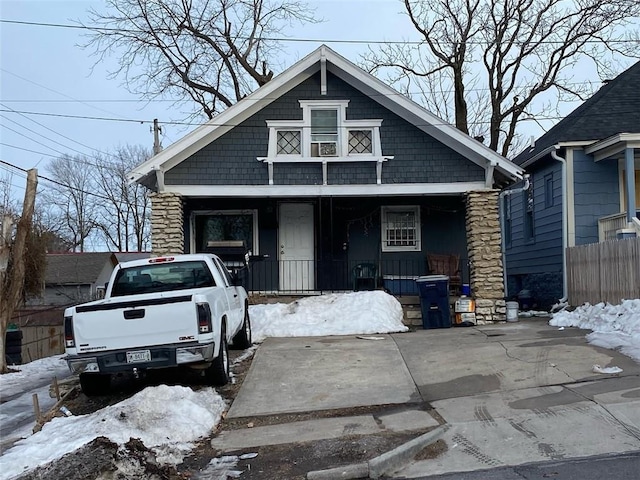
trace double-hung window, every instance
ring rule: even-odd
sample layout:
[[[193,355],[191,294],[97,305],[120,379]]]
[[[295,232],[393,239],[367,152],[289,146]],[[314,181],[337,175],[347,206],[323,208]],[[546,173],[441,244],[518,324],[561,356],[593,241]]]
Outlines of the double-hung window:
[[[382,251],[386,252],[401,251],[417,251],[421,250],[420,239],[421,241],[420,211],[419,206],[385,206],[381,208],[382,246]]]
[[[310,111],[311,129],[311,157],[337,156],[339,145],[338,122],[338,113],[337,109],[321,109],[317,108]]]

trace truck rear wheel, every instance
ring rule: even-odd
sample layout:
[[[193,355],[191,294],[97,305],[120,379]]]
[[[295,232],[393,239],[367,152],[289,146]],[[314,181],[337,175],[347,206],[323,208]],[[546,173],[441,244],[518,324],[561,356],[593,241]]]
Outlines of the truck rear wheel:
[[[107,374],[87,373],[83,373],[79,375],[81,388],[84,394],[88,396],[93,396],[104,395],[109,393],[111,381],[111,375]]]
[[[205,371],[205,380],[208,385],[221,386],[225,385],[228,383],[230,375],[230,366],[228,346],[226,338],[226,328],[224,324],[222,324],[219,352],[218,356],[214,359],[212,363]]]
[[[243,349],[249,348],[252,344],[252,340],[251,325],[249,313],[248,306],[245,306],[245,312],[243,324],[241,330],[237,333],[233,339],[233,344],[234,348]]]

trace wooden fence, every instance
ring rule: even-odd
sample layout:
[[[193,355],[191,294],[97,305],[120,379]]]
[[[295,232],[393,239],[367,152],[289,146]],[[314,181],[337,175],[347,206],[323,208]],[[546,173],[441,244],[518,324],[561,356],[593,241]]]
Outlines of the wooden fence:
[[[620,303],[622,299],[629,299],[640,298],[640,238],[613,240],[595,244],[591,244],[567,248],[567,278],[568,300],[571,305],[578,306],[587,302],[594,304],[601,302],[608,302],[614,304]]]

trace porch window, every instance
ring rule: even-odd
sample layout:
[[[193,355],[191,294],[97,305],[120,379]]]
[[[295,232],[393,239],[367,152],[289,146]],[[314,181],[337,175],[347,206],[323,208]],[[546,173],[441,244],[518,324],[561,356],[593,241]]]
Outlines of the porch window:
[[[382,251],[386,252],[403,251],[418,251],[421,249],[420,240],[420,213],[419,206],[388,206],[382,208],[381,213],[382,223]]]
[[[209,251],[210,242],[218,241],[241,240],[245,242],[246,248],[254,254],[258,254],[258,219],[257,210],[222,210],[218,211],[208,211],[194,212],[192,219],[192,232],[194,239],[192,243],[192,251],[196,253],[205,253]]]

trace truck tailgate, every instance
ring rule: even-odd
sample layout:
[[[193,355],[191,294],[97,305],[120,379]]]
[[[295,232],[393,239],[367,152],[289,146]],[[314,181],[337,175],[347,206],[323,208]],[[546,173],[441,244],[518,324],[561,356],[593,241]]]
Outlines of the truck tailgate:
[[[191,295],[183,295],[160,297],[156,295],[141,295],[135,300],[130,297],[127,301],[114,301],[77,307],[73,322],[76,345],[79,353],[130,348],[187,342],[192,342],[198,338],[198,328],[196,307]]]

